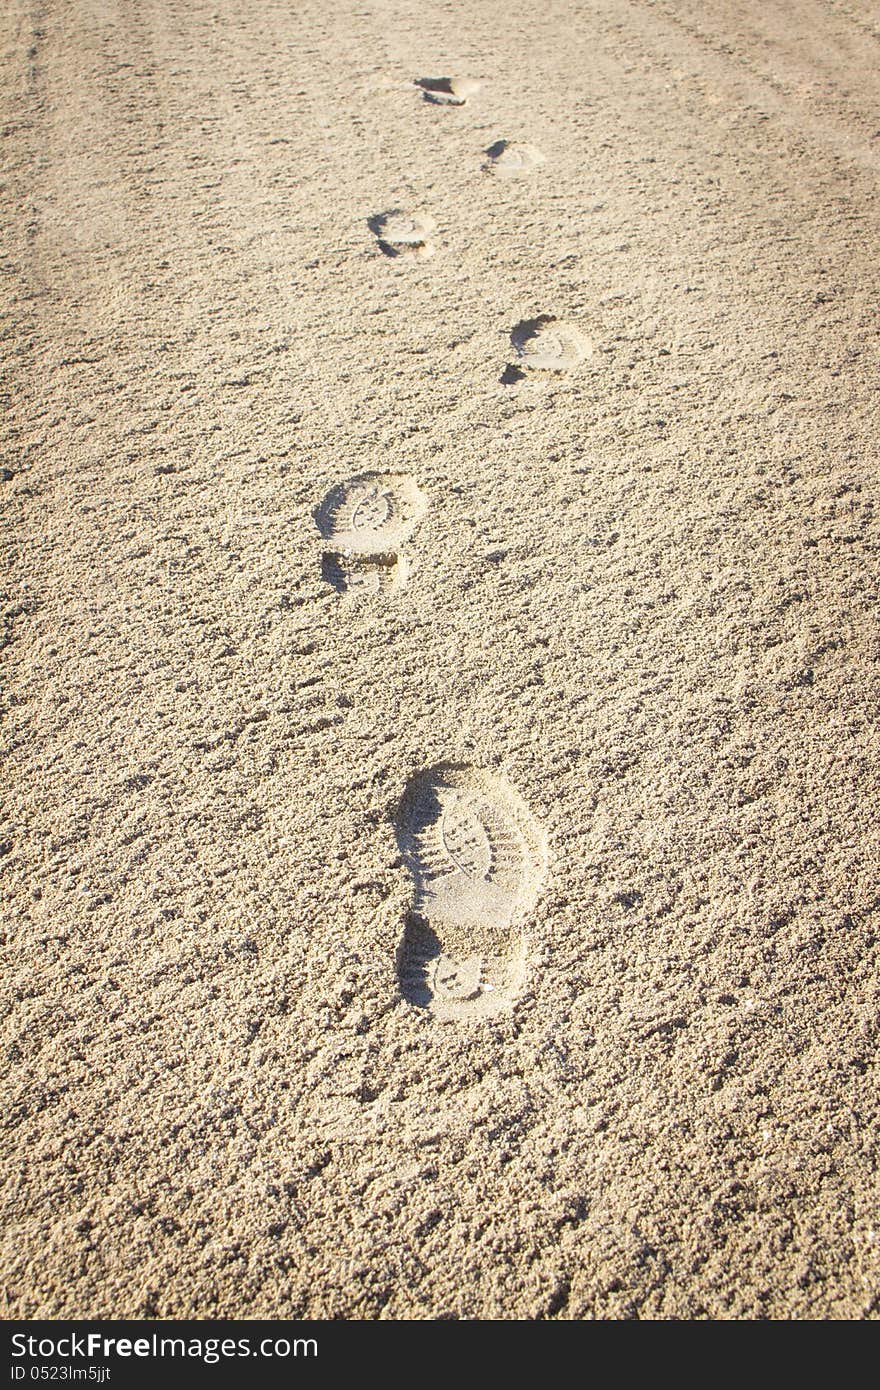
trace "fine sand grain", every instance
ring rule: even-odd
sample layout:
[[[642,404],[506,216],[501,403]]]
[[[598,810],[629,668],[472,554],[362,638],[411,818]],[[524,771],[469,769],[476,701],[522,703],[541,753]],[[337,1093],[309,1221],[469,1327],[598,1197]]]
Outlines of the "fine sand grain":
[[[4,0],[3,33],[4,678],[4,1261],[7,1315],[431,1318],[876,1317],[880,1306],[878,882],[878,221],[880,26],[870,0],[479,0],[454,6],[430,0]]]

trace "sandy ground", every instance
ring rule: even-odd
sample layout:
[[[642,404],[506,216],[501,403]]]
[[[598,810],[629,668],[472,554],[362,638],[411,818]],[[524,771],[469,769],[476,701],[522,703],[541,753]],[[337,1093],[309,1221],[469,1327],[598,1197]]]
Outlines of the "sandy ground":
[[[5,1238],[7,1314],[385,1318],[876,1317],[880,1306],[880,1188],[877,1163],[878,881],[877,173],[880,166],[880,23],[869,0],[475,0],[466,6],[409,0],[7,0],[2,9],[4,114],[5,604]],[[314,514],[330,489],[374,472],[409,478],[425,506],[400,548],[409,570],[343,594]],[[511,372],[513,329],[545,313],[573,323],[593,351],[566,373]],[[435,219],[431,254],[383,255],[375,219],[395,207]],[[436,880],[424,839],[440,822],[459,873],[483,884],[467,961],[467,901]],[[446,985],[406,933],[454,923],[461,978]],[[485,171],[486,150],[502,139],[532,143],[546,159],[514,179]],[[433,104],[411,80],[447,75],[480,80],[464,107]],[[495,994],[480,979],[493,942],[507,952]]]

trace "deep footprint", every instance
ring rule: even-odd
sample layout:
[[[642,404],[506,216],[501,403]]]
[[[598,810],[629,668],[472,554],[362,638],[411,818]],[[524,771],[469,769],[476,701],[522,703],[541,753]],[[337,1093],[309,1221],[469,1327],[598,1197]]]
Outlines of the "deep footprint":
[[[517,793],[504,779],[482,770],[453,764],[443,764],[416,775],[407,786],[397,817],[397,836],[401,854],[414,882],[413,903],[399,948],[397,966],[401,992],[409,1002],[426,1009],[440,1020],[485,1016],[510,1007],[526,976],[525,920],[538,897],[546,867],[546,845],[543,832]]]
[[[442,105],[463,106],[480,90],[480,83],[476,80],[464,77],[443,77],[437,78],[423,77],[415,79],[415,85],[421,89],[424,99],[434,104]]]

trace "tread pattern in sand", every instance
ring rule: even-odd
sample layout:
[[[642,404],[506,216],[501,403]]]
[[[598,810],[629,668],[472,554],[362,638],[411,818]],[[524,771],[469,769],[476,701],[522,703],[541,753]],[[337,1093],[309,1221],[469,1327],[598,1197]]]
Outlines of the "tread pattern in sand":
[[[408,539],[417,523],[427,510],[426,499],[412,478],[402,474],[368,472],[357,476],[336,486],[329,492],[315,512],[315,520],[322,537],[341,553],[368,555],[394,551]]]
[[[524,920],[539,895],[547,852],[542,831],[518,795],[505,779],[476,768],[445,764],[416,775],[406,789],[397,818],[398,844],[414,885],[413,903],[398,954],[398,971],[402,993],[410,1001],[445,1019],[493,1013],[510,1004],[525,974]]]

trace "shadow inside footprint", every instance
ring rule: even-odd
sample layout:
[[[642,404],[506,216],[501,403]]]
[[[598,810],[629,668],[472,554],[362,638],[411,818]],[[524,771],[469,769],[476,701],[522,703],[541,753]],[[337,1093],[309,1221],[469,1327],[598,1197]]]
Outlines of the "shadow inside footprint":
[[[512,330],[510,336],[511,344],[518,352],[522,352],[541,330],[555,321],[553,315],[543,314],[532,319],[520,321]]]
[[[521,355],[527,343],[547,324],[553,321],[550,315],[540,315],[535,318],[522,321],[515,326],[510,335],[510,342],[516,352]],[[509,386],[517,384],[527,379],[528,375],[527,371],[512,363],[506,366],[500,378],[502,384]],[[498,144],[502,146],[506,143],[502,141]]]
[[[367,224],[369,229],[375,237],[379,248],[383,254],[394,259],[404,253],[405,248],[387,241],[383,238],[383,231],[387,222],[387,214],[377,214],[367,218]]]
[[[449,77],[420,77],[415,79],[416,85],[426,92],[437,93],[442,93],[448,95],[452,94],[452,79]]]
[[[322,579],[338,592],[343,593],[347,592],[349,585],[342,559],[338,554],[324,553],[321,558],[321,573]]]
[[[432,978],[436,964],[442,956],[442,947],[439,939],[427,921],[416,913],[410,913],[407,918],[402,939],[397,954],[397,971],[401,993],[408,1002],[422,1008],[429,1008],[434,996]]]
[[[424,99],[435,104],[462,106],[480,90],[480,83],[476,80],[464,77],[450,77],[420,77],[415,79],[415,85],[422,90]]]

